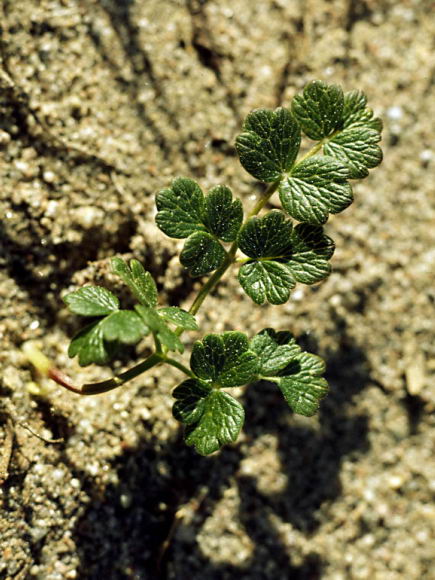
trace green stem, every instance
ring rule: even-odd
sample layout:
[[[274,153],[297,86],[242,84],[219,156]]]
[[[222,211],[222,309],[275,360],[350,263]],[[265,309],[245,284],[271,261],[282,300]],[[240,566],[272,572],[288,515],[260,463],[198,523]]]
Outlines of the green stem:
[[[313,147],[304,155],[299,159],[297,161],[293,167],[294,168],[295,167],[307,159],[313,156],[323,147],[325,140],[322,140]]]
[[[253,217],[256,216],[267,203],[275,191],[277,190],[281,180],[276,181],[271,183],[270,184],[264,193],[257,202],[252,209],[248,215],[243,225],[245,225],[248,220]]]
[[[69,379],[63,375],[57,380],[55,371],[51,378],[69,390],[82,395],[90,395],[104,393],[116,388],[160,363],[166,363],[180,370],[192,378],[195,376],[190,370],[181,363],[167,356],[168,348],[162,347],[158,338],[154,335],[156,351],[139,364],[112,378],[98,383],[85,384],[81,389],[75,387]],[[238,248],[237,240],[235,240],[228,251],[224,262],[210,277],[199,291],[189,310],[192,315],[196,314],[206,298],[214,289],[225,273],[235,261]],[[271,183],[244,220],[243,225],[262,210],[278,187],[281,179]],[[322,140],[297,162],[299,163],[318,152],[324,144]],[[175,331],[178,337],[183,334],[184,330],[180,327]]]
[[[231,252],[231,248],[228,253],[227,257],[224,262],[210,277],[198,293],[196,297],[189,310],[192,315],[196,314],[207,296],[214,288],[220,280],[226,271],[232,264],[234,258],[230,256]],[[184,331],[182,331],[179,335]]]
[[[181,363],[178,361],[169,357],[165,357],[164,362],[180,370],[187,375],[192,378],[196,378],[195,374],[189,369]]]
[[[238,247],[237,240],[233,242],[233,243],[228,252],[225,262],[217,269],[200,290],[189,310],[191,314],[195,315],[198,311],[208,294],[213,290],[225,273],[234,262]],[[244,225],[251,218],[259,213],[279,186],[280,181],[279,180],[270,184],[266,191],[257,202],[247,217],[243,224]],[[181,328],[181,332],[176,333],[180,336],[183,331]]]
[[[114,389],[120,386],[130,380],[145,372],[153,367],[163,363],[166,363],[180,370],[193,379],[195,375],[185,366],[176,360],[166,356],[164,354],[155,352],[146,359],[137,365],[118,375],[107,380],[96,383],[85,384],[80,391],[80,394],[85,395],[92,395],[104,393]]]
[[[160,353],[159,354],[163,352],[161,343],[158,337],[156,332],[153,332],[153,337],[155,345],[155,349],[156,353]]]
[[[304,155],[299,159],[297,161],[293,167],[294,168],[295,167],[307,159],[313,156],[319,152],[323,147],[324,145],[330,141],[334,137],[341,132],[341,130],[337,130],[330,135],[326,137],[325,137],[314,146]]]
[[[110,379],[96,383],[87,384],[83,385],[80,394],[85,395],[92,395],[104,393],[114,389],[118,387],[153,367],[165,361],[165,357],[159,353],[153,353],[146,359],[137,365],[118,375],[113,377]]]

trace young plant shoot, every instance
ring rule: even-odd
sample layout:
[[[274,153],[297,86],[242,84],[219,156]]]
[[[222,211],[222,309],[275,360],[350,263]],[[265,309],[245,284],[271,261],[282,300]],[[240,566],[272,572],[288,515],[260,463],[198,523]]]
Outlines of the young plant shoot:
[[[64,296],[64,300],[71,312],[89,319],[89,323],[73,338],[69,348],[69,357],[77,356],[80,366],[108,363],[120,346],[136,344],[146,336],[153,338],[154,350],[145,360],[111,379],[77,388],[59,371],[49,373],[60,384],[82,395],[103,393],[115,388],[158,365],[170,364],[186,376],[174,390],[173,416],[185,425],[185,442],[205,456],[236,440],[244,422],[244,408],[231,394],[231,388],[265,380],[275,383],[292,410],[307,417],[315,414],[328,389],[323,359],[301,350],[291,333],[265,328],[250,338],[240,331],[209,334],[194,343],[188,369],[176,356],[183,351],[182,334],[188,331],[199,331],[195,316],[207,296],[230,268],[238,269],[238,281],[249,298],[258,305],[268,302],[277,305],[285,303],[297,283],[314,284],[329,276],[334,243],[322,230],[330,215],[343,211],[354,201],[350,180],[362,178],[383,159],[380,146],[382,123],[367,106],[365,95],[359,91],[344,93],[339,86],[313,80],[294,98],[290,108],[258,109],[248,115],[235,145],[241,164],[250,175],[269,186],[245,217],[242,204],[225,184],[213,187],[206,195],[193,179],[179,177],[156,195],[156,224],[166,236],[186,240],[179,259],[192,276],[207,277],[188,312],[174,306],[160,307],[155,281],[138,260],[127,262],[117,257],[111,259],[113,272],[127,285],[137,303],[131,310],[121,309],[117,296],[103,287],[85,286]],[[265,210],[270,198],[277,191],[283,210]],[[302,135],[315,143],[308,152],[298,158]]]

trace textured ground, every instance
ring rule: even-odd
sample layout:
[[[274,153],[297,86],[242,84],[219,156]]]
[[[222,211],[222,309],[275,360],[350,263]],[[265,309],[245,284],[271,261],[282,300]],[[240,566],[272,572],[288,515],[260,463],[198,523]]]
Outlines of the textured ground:
[[[432,1],[209,0],[2,0],[0,84],[0,439],[1,446],[0,578],[85,579],[343,579],[420,580],[433,578],[435,521],[434,408],[434,323],[435,223],[433,121],[435,117],[433,44],[435,21]],[[104,368],[81,369],[66,356],[67,343],[78,322],[64,310],[59,293],[87,281],[113,285],[106,259],[114,253],[144,260],[163,288],[162,302],[189,307],[195,287],[179,266],[177,242],[163,237],[153,225],[153,193],[179,174],[197,178],[205,188],[225,182],[249,204],[260,189],[239,166],[232,145],[244,115],[253,107],[282,105],[312,77],[339,83],[347,90],[361,88],[385,123],[383,165],[355,187],[355,205],[329,221],[327,230],[337,243],[332,276],[318,288],[297,290],[286,306],[254,308],[229,276],[199,315],[203,332],[239,328],[251,334],[266,326],[291,329],[307,348],[326,357],[331,391],[315,419],[293,417],[274,390],[241,393],[247,413],[246,428],[238,443],[207,459],[184,447],[177,423],[172,419],[170,391],[180,376],[167,370],[137,379],[120,391],[85,400],[37,380],[19,348],[26,339],[38,340],[41,348],[80,383],[106,376]],[[132,350],[113,366],[131,365]]]

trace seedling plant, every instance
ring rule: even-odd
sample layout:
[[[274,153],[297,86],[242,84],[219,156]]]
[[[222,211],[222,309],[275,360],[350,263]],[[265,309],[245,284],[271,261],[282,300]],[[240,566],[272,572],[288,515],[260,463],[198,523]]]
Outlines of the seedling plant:
[[[60,371],[52,370],[50,376],[67,388],[82,395],[92,395],[110,391],[158,365],[169,364],[186,376],[174,390],[173,416],[185,425],[185,442],[205,456],[236,440],[244,421],[244,408],[231,393],[232,388],[265,380],[275,384],[292,410],[307,417],[315,414],[329,387],[323,375],[326,367],[322,358],[301,350],[291,332],[264,328],[251,338],[239,331],[208,334],[193,344],[189,369],[176,356],[184,350],[181,338],[185,332],[199,330],[195,316],[206,298],[230,268],[238,268],[238,281],[249,298],[259,306],[266,302],[276,305],[285,303],[297,283],[316,284],[329,275],[334,243],[322,230],[330,215],[344,211],[353,201],[351,180],[367,177],[369,169],[381,163],[382,153],[379,145],[382,123],[367,106],[365,95],[361,91],[344,92],[336,85],[313,80],[293,99],[290,108],[258,109],[248,115],[236,140],[236,148],[241,164],[250,175],[269,186],[245,217],[242,203],[225,184],[214,187],[205,195],[195,180],[180,177],[156,195],[156,223],[162,232],[171,238],[186,239],[179,259],[192,277],[207,277],[187,312],[176,306],[160,307],[155,281],[138,260],[127,262],[117,256],[111,259],[112,270],[128,287],[137,303],[130,309],[121,309],[118,297],[102,286],[85,286],[64,296],[64,300],[71,312],[89,318],[90,322],[74,336],[69,347],[69,357],[78,357],[79,365],[106,364],[121,346],[136,344],[146,336],[153,338],[153,351],[146,359],[113,378],[77,388]],[[266,210],[267,203],[277,191],[283,210]],[[302,135],[314,143],[309,151],[298,157]]]

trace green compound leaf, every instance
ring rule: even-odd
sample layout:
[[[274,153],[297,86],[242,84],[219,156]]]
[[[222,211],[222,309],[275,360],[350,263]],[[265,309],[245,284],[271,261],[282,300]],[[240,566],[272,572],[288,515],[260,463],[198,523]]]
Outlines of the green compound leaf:
[[[342,89],[336,85],[329,85],[321,81],[312,81],[306,85],[301,95],[297,95],[293,98],[292,105],[292,112],[301,126],[305,134],[310,138],[314,140],[320,140],[330,135],[341,126],[344,103],[344,97]]]
[[[239,281],[243,289],[250,298],[256,303],[260,305],[267,301],[272,304],[281,304],[285,302],[289,299],[291,289],[296,285],[293,277],[286,264],[275,261],[262,260],[260,261],[249,262],[241,266],[238,276]]]
[[[281,373],[282,378],[276,381],[287,402],[294,412],[306,416],[312,416],[317,412],[320,400],[328,393],[328,383],[322,376],[325,370],[325,366],[324,362],[320,357],[304,352],[300,352],[294,359]]]
[[[373,111],[367,107],[367,100],[363,92],[357,91],[349,92],[343,95],[341,88],[335,85],[328,85],[320,81],[314,81],[306,86],[302,94],[294,97],[292,105],[292,111],[305,133],[314,140],[324,140],[323,151],[325,155],[336,158],[348,168],[348,177],[353,179],[366,177],[369,169],[378,165],[382,160],[382,151],[377,144],[381,137],[382,123],[380,119],[373,116]]]
[[[199,186],[192,180],[181,178],[173,182],[171,188],[161,191],[157,196],[157,204],[158,212],[155,220],[160,229],[169,236],[177,238],[188,238],[180,255],[180,261],[189,271],[192,276],[200,276],[210,273],[224,263],[227,253],[218,240],[229,242],[235,240],[243,218],[243,209],[240,200],[233,200],[231,190],[224,186],[218,186],[212,189],[205,198]]]
[[[363,92],[356,90],[344,94],[343,128],[362,126],[380,132],[382,131],[382,119],[373,117],[373,111],[367,105],[367,98]]]
[[[187,425],[197,423],[200,419],[204,411],[204,404],[207,397],[213,390],[210,384],[204,382],[196,379],[188,379],[176,387],[173,392],[173,395],[176,400],[172,410],[174,418]]]
[[[84,316],[103,316],[118,310],[119,304],[119,300],[115,295],[105,288],[96,286],[85,286],[77,290],[66,295],[63,299],[71,312]]]
[[[243,218],[243,207],[241,201],[237,199],[233,201],[231,191],[228,187],[222,186],[218,186],[211,189],[206,198],[203,220],[208,230],[218,238],[226,242],[230,242],[234,241],[241,226]]]
[[[307,224],[299,224],[294,230],[290,220],[286,220],[284,214],[279,211],[272,211],[262,217],[255,217],[248,221],[239,233],[238,240],[240,249],[253,260],[241,266],[239,273],[239,282],[251,299],[258,304],[262,304],[266,300],[272,304],[281,304],[288,300],[291,290],[297,282],[308,284],[320,281],[330,273],[330,267],[328,261],[334,250],[334,245],[331,239],[324,235],[321,227]]]
[[[220,243],[210,234],[206,232],[196,232],[188,238],[180,255],[180,261],[189,271],[192,276],[201,276],[211,272],[223,264],[227,255],[226,251]]]
[[[350,172],[349,177],[353,179],[367,177],[368,170],[378,165],[382,160],[382,151],[378,144],[381,138],[382,122],[379,118],[375,118],[371,109],[367,107],[367,100],[365,94],[359,91],[352,91],[344,95],[344,103],[342,127],[340,131],[324,144],[323,149],[325,154],[336,158],[346,165]]]
[[[197,232],[207,231],[223,241],[230,242],[234,240],[242,222],[243,212],[241,201],[237,199],[233,201],[231,190],[225,186],[217,186],[211,189],[206,198],[196,182],[186,178],[178,178],[173,181],[170,189],[164,189],[156,195],[156,203],[158,211],[156,218],[156,222],[159,228],[170,237],[179,238],[187,238]]]
[[[328,261],[332,256],[335,249],[335,245],[332,239],[325,235],[321,226],[315,226],[307,224],[300,224],[293,230],[291,239],[292,243],[292,250],[291,259],[287,264],[295,280],[300,283],[311,284],[321,281],[330,274],[331,268]]]
[[[348,168],[342,163],[332,157],[324,156],[314,156],[296,165],[288,177],[283,180],[279,187],[279,194],[281,202],[284,208],[291,216],[299,221],[314,224],[322,224],[326,222],[330,213],[338,213],[342,211],[352,203],[353,199],[351,186],[347,181],[349,174]]]
[[[231,387],[243,385],[249,382],[257,375],[258,367],[257,355],[249,349],[249,342],[247,336],[240,332],[225,332],[221,334],[210,334],[205,336],[202,341],[194,342],[190,361],[191,369],[199,378],[221,387]]]
[[[226,392],[216,390],[200,381],[189,379],[177,387],[173,394],[176,400],[173,409],[174,417],[187,425],[185,436],[185,442],[194,447],[199,454],[208,455],[216,451],[226,444],[236,440],[242,427],[245,417],[243,406]]]
[[[165,320],[173,323],[184,330],[198,330],[198,326],[194,316],[188,312],[180,308],[176,307],[166,307],[158,310],[158,314]]]
[[[196,182],[191,179],[185,178],[177,178],[172,183],[170,188],[160,191],[156,197],[156,203],[158,211],[156,218],[156,222],[159,228],[167,235],[174,238],[185,238],[197,231],[206,230],[202,222],[202,218],[204,203],[204,196],[202,191]]]
[[[80,366],[86,366],[92,363],[101,364],[108,362],[116,350],[119,343],[128,344],[135,344],[150,331],[135,312],[126,310],[119,310],[119,299],[103,287],[86,286],[65,296],[64,300],[72,312],[86,316],[98,316],[103,317],[87,326],[76,334],[71,341],[68,352],[71,358],[78,355]]]
[[[279,108],[274,111],[267,109],[259,109],[250,113],[246,118],[243,127],[243,132],[236,138],[236,149],[239,155],[240,161],[245,170],[257,179],[266,182],[272,182],[281,178],[284,173],[290,170],[293,165],[299,150],[301,138],[300,127],[290,111],[284,108]]]
[[[345,129],[332,138],[323,148],[325,154],[334,157],[348,167],[349,171],[349,177],[353,179],[366,177],[369,173],[368,169],[372,168],[380,164],[383,157],[381,148],[377,144],[381,138],[380,133],[376,130],[361,126],[351,127]]]
[[[159,341],[171,351],[179,351],[181,354],[184,350],[183,345],[176,334],[167,325],[163,317],[161,317],[157,311],[151,308],[145,307],[142,305],[135,305],[135,309],[149,330],[157,337]]]
[[[297,344],[291,333],[284,331],[277,332],[270,328],[266,328],[256,335],[250,342],[250,347],[257,355],[260,362],[259,373],[262,377],[273,376],[280,371],[289,365],[289,364],[300,351],[300,347]]]
[[[119,276],[130,289],[137,300],[145,306],[150,307],[156,306],[158,296],[156,284],[150,273],[146,271],[140,262],[134,259],[130,261],[130,268],[125,261],[117,257],[111,258],[112,271]]]
[[[148,330],[138,315],[134,311],[118,310],[99,320],[87,326],[76,334],[69,345],[68,355],[72,358],[78,354],[79,366],[86,366],[93,363],[98,364],[103,364],[109,361],[116,350],[118,343],[129,344],[134,344],[147,334]]]
[[[252,258],[258,258],[262,257],[271,259],[285,255],[291,250],[291,235],[293,227],[291,221],[285,219],[285,215],[280,211],[274,210],[261,217],[253,217],[245,224],[239,233],[238,240],[239,247],[243,253]]]

